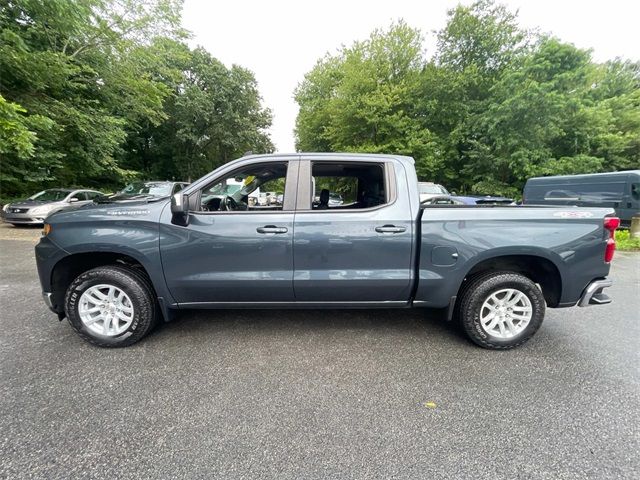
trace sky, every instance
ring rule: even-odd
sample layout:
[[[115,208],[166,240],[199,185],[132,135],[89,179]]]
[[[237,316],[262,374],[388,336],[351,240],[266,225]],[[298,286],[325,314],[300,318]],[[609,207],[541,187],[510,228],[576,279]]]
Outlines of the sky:
[[[425,0],[325,0],[307,1],[271,0],[267,1],[249,0],[184,0],[183,25],[192,33],[191,46],[200,45],[228,66],[237,64],[254,71],[265,106],[270,108],[274,116],[270,134],[278,152],[295,152],[293,129],[298,109],[293,97],[295,88],[317,61],[327,53],[335,53],[342,45],[349,46],[355,41],[366,39],[375,28],[386,29],[394,20],[403,19],[410,25],[420,29],[425,36],[425,47],[428,57],[435,52],[435,32],[446,24],[446,12],[460,3],[468,5],[471,1]],[[640,61],[640,0],[502,0],[510,9],[519,11],[519,22],[522,27],[552,34],[579,47],[592,49],[594,61],[603,61],[617,57]]]

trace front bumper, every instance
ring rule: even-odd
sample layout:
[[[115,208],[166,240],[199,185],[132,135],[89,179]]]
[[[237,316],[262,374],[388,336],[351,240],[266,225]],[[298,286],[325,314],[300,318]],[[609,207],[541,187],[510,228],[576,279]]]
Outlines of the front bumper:
[[[4,213],[3,220],[8,223],[14,224],[35,225],[41,225],[44,223],[44,219],[46,215],[39,216],[34,216],[27,213],[23,214],[9,213]]]
[[[593,305],[602,305],[611,303],[612,299],[602,291],[605,289],[612,286],[612,281],[609,279],[602,279],[598,280],[595,280],[590,283],[584,291],[578,303],[578,306],[583,307]]]

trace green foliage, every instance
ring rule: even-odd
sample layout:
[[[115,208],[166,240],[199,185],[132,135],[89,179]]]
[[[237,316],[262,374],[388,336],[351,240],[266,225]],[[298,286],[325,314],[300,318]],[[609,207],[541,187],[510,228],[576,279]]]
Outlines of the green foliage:
[[[368,40],[356,43],[320,60],[298,87],[295,98],[300,107],[296,127],[297,147],[302,150],[386,152],[414,156],[419,179],[439,182],[456,191],[519,196],[526,179],[532,176],[595,172],[637,168],[640,164],[640,64],[616,60],[602,64],[593,63],[589,52],[549,37],[539,36],[518,27],[516,16],[501,5],[483,0],[468,6],[459,6],[449,12],[448,24],[438,34],[437,50],[431,59],[425,58],[421,33],[402,22],[394,24],[386,31],[375,31]]]
[[[184,42],[186,35],[180,26],[181,0],[10,0],[0,10],[0,142],[2,195],[18,195],[48,186],[82,185],[109,188],[135,177],[183,178],[198,176],[211,167],[247,150],[265,151],[273,148],[264,131],[271,123],[270,113],[261,106],[256,83],[252,73],[237,66],[228,69],[202,49],[191,50]]]
[[[640,251],[640,238],[631,238],[629,230],[617,230],[615,233],[616,249],[622,251]]]
[[[336,57],[326,57],[308,74],[296,92],[295,97],[300,106],[296,128],[298,148],[304,150],[329,151],[392,152],[400,154],[411,154],[418,160],[423,162],[424,169],[430,173],[436,169],[437,143],[435,137],[429,130],[422,128],[416,120],[420,112],[416,111],[414,100],[418,93],[420,76],[424,63],[422,47],[422,38],[419,32],[401,22],[391,26],[387,32],[375,31],[367,41],[355,43],[353,47],[343,49]]]

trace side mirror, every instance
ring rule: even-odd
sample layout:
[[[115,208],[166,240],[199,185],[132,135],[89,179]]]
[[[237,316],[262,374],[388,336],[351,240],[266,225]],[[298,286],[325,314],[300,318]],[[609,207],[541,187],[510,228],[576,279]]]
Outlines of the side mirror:
[[[189,197],[181,192],[178,192],[171,197],[171,203],[172,223],[184,226],[188,225],[189,219]]]
[[[69,199],[69,203],[74,203],[79,201],[80,200],[76,197],[73,197]]]

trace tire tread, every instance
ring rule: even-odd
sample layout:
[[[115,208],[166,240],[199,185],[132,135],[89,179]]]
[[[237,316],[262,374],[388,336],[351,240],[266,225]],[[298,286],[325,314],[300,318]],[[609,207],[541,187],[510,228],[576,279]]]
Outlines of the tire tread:
[[[527,342],[539,329],[544,318],[545,306],[544,298],[541,292],[532,280],[522,274],[511,271],[492,271],[479,273],[468,280],[467,284],[462,287],[460,294],[460,300],[456,306],[457,317],[467,336],[475,343],[484,348],[498,350],[506,350],[515,348]],[[526,294],[530,299],[534,308],[533,317],[525,330],[525,335],[512,342],[506,341],[492,341],[479,335],[474,327],[475,311],[477,305],[486,295],[485,290],[497,289],[506,284],[511,285],[515,284],[527,290]]]
[[[143,338],[153,329],[157,322],[158,313],[152,283],[145,274],[129,267],[118,265],[106,265],[91,269],[82,273],[72,281],[65,294],[65,312],[72,328],[82,339],[96,346],[108,348],[117,348],[129,346],[137,342]],[[118,342],[108,341],[90,335],[82,328],[82,324],[75,312],[69,307],[70,297],[79,285],[88,281],[102,279],[106,276],[110,277],[124,285],[130,284],[132,282],[140,288],[140,292],[144,298],[137,309],[136,316],[140,319],[137,329],[126,338]]]

